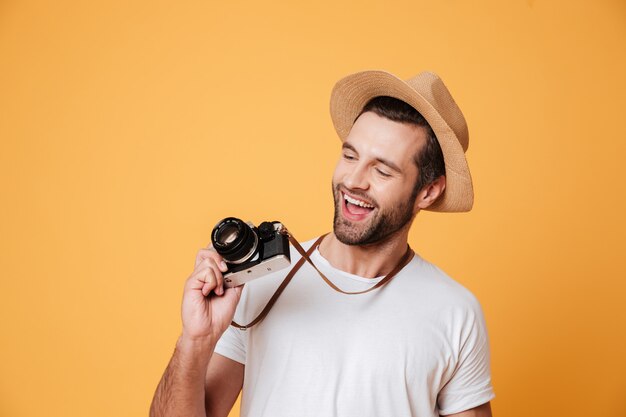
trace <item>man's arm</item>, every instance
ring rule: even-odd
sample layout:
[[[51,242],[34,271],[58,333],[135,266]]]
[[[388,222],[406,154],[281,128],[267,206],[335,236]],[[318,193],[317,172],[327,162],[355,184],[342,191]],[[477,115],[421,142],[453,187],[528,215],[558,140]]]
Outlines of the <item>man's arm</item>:
[[[186,281],[183,294],[182,311],[183,331],[178,340],[175,351],[156,390],[150,410],[150,417],[205,417],[226,416],[235,400],[243,382],[243,365],[213,353],[217,342],[230,324],[242,291],[241,287],[224,289],[222,271],[226,270],[226,266],[219,255],[210,248],[199,250],[196,260],[194,271]]]
[[[178,341],[176,349],[164,374],[157,388],[150,410],[150,417],[171,416],[206,417],[226,417],[235,402],[243,384],[244,366],[237,362],[217,354],[213,354],[214,345],[209,341],[201,341],[187,340],[182,337]]]
[[[215,345],[211,340],[192,339],[181,336],[178,340],[174,353],[166,369],[156,390],[150,410],[150,417],[175,416],[206,417],[204,406],[205,393],[204,388],[204,382],[207,369]]]
[[[226,417],[232,408],[243,386],[244,374],[244,365],[219,354],[214,354],[211,359],[206,376],[205,393],[205,405],[207,416],[214,417]]]
[[[485,403],[479,406],[462,412],[448,415],[444,417],[492,417],[491,407],[490,406],[490,402]]]

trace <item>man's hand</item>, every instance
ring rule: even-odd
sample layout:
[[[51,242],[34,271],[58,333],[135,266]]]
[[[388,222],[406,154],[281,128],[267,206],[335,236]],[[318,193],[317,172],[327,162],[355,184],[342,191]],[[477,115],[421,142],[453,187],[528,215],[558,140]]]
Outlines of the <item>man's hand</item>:
[[[196,258],[194,271],[186,281],[184,289],[182,307],[183,337],[192,340],[205,339],[209,338],[215,343],[231,323],[243,287],[231,288],[225,288],[222,273],[228,269],[222,258],[212,247],[208,247],[199,250]]]
[[[222,357],[213,358],[213,352],[217,341],[231,323],[243,287],[224,290],[222,272],[227,269],[221,256],[211,247],[199,250],[196,258],[194,271],[185,282],[182,307],[183,332],[177,343],[175,351],[156,390],[150,410],[150,417],[206,417],[207,411],[204,404],[211,405],[211,415],[227,415],[235,400],[243,382],[243,365]],[[219,382],[229,378],[232,382],[213,387],[210,395],[205,395],[206,375],[210,375]]]

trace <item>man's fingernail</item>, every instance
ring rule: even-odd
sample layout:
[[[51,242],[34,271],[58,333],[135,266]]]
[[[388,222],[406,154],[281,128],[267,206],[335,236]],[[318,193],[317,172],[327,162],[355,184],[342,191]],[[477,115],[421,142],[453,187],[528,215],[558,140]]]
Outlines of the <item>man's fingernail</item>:
[[[221,267],[222,271],[226,271],[227,270],[227,266],[225,262],[223,261],[220,262],[220,269]]]

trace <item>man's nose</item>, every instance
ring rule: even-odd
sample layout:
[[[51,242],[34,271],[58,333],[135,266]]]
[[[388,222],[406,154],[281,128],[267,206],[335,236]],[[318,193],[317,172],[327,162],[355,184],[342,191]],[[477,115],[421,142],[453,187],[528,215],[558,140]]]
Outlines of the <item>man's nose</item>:
[[[359,164],[360,165],[355,166],[353,170],[347,174],[344,180],[344,184],[347,188],[352,189],[367,189],[369,184],[368,185],[367,172],[367,167]]]

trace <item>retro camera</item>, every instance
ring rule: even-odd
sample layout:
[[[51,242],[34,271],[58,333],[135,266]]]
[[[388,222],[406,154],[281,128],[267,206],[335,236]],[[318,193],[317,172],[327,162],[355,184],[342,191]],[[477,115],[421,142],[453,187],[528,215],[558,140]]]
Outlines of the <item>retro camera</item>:
[[[270,273],[284,268],[290,265],[290,254],[289,241],[287,235],[280,232],[283,227],[280,222],[263,222],[258,227],[234,217],[229,217],[220,221],[213,229],[211,238],[214,249],[222,256],[229,269],[223,273],[225,287],[235,287]]]

